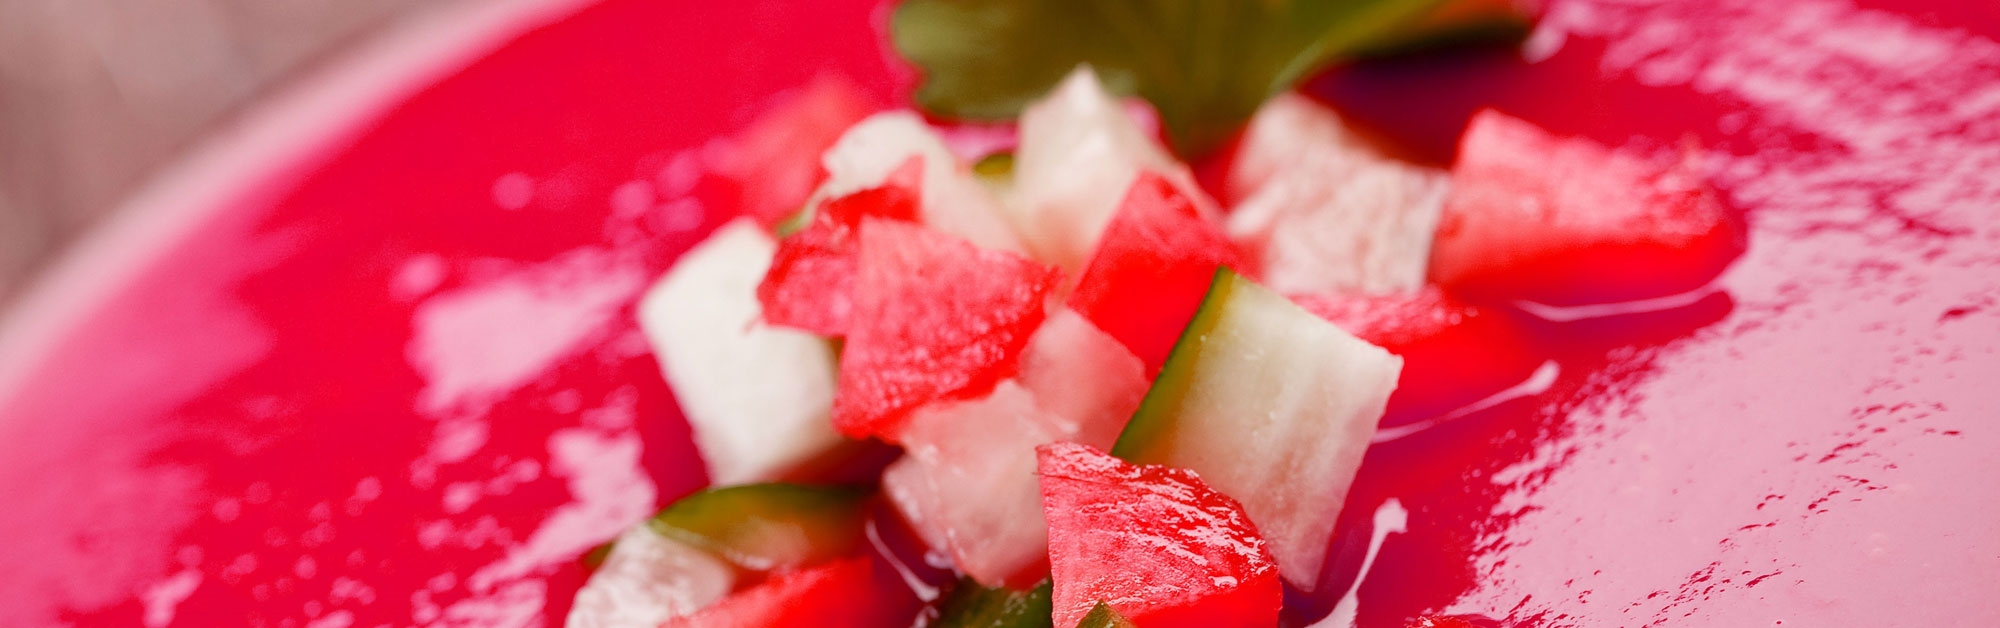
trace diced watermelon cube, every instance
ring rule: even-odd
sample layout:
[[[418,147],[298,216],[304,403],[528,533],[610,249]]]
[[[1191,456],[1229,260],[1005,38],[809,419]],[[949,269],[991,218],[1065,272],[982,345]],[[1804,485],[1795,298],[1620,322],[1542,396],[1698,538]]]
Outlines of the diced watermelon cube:
[[[1149,373],[1157,370],[1200,305],[1217,267],[1237,265],[1237,253],[1218,226],[1202,218],[1194,200],[1166,178],[1146,171],[1131,185],[1070,298],[1070,305],[1145,361]]]
[[[912,157],[882,185],[825,201],[815,211],[807,227],[781,241],[763,282],[757,288],[766,323],[798,328],[831,337],[845,335],[851,315],[859,226],[864,217],[915,222],[920,206],[923,160]]]
[[[1067,440],[1108,448],[1143,397],[1148,385],[1141,363],[1119,343],[1066,309],[1048,319],[1022,356],[1019,379],[1001,382],[989,396],[976,400],[927,406],[914,412],[900,438],[908,454],[889,468],[882,479],[883,491],[930,546],[949,555],[958,569],[985,585],[1025,587],[1046,576],[1047,526],[1042,517],[1042,498],[1034,476],[1036,445]]]
[[[1366,341],[1405,359],[1396,389],[1388,401],[1382,424],[1392,425],[1430,418],[1465,406],[1526,380],[1540,362],[1521,327],[1505,314],[1463,303],[1433,286],[1416,293],[1391,295],[1318,294],[1291,297],[1303,308]]]
[[[659,628],[765,628],[783,626],[818,626],[834,628],[904,628],[910,625],[916,607],[903,586],[884,574],[873,558],[864,557],[844,560],[777,576],[761,584],[738,592],[693,614],[668,620]]]
[[[1055,626],[1075,626],[1101,600],[1137,625],[1158,628],[1270,627],[1276,625],[1282,597],[1276,561],[1239,503],[1209,487],[1192,471],[1172,467],[1129,464],[1086,445],[1057,442],[1037,449],[1046,516],[1050,527],[1049,553],[1053,575],[1053,610]]]
[[[839,75],[822,75],[760,116],[743,131],[716,166],[716,170],[738,183],[742,213],[753,217],[768,228],[800,209],[825,176],[819,158],[847,129],[879,107],[872,96]]]
[[[1743,251],[1745,237],[1741,222],[1721,205],[1694,164],[1684,163],[1663,169],[1584,139],[1556,137],[1532,124],[1491,110],[1476,114],[1463,138],[1453,173],[1454,182],[1433,245],[1430,276],[1437,283],[1462,294],[1486,298],[1522,299],[1556,306],[1644,299],[1683,293],[1707,284]]]
[[[861,228],[852,324],[841,357],[832,419],[837,430],[856,437],[879,436],[892,440],[911,410],[934,401],[976,398],[992,390],[997,382],[1014,374],[1021,352],[1046,316],[1047,300],[1058,280],[1057,270],[1011,253],[983,250],[966,241],[906,223],[865,218]]]

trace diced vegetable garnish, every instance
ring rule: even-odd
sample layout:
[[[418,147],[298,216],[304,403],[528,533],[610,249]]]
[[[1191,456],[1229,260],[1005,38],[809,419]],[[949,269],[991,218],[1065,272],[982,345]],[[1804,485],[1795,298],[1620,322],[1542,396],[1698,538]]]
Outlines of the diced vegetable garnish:
[[[1030,589],[1020,590],[998,587],[986,587],[969,578],[960,580],[940,604],[938,617],[927,624],[927,628],[1051,628],[1051,583],[1045,580]]]
[[[1429,418],[1455,410],[1524,381],[1541,362],[1531,349],[1521,327],[1502,313],[1466,304],[1433,287],[1414,293],[1384,296],[1328,294],[1291,297],[1299,305],[1356,336],[1404,359],[1397,388],[1388,400],[1384,424]]]
[[[1521,299],[1555,305],[1614,302],[1679,294],[1703,286],[1723,270],[1744,248],[1742,224],[1719,204],[1694,163],[1684,163],[1663,169],[1584,139],[1558,137],[1530,123],[1490,110],[1475,115],[1461,142],[1453,172],[1454,184],[1433,244],[1430,278],[1460,293],[1482,297]]]
[[[844,445],[827,420],[835,390],[834,351],[823,339],[798,331],[761,324],[757,290],[777,246],[757,223],[743,218],[722,227],[686,253],[646,295],[639,306],[639,323],[655,350],[667,382],[672,386],[714,483],[729,484],[770,480]]]
[[[808,226],[780,241],[770,269],[757,291],[766,323],[802,329],[826,336],[845,336],[852,311],[852,296],[857,264],[858,230],[864,216],[890,220],[916,221],[921,201],[922,159],[912,157],[880,186],[823,201],[808,220]]]
[[[921,221],[934,229],[969,240],[983,248],[1018,252],[1025,250],[1000,205],[929,126],[913,112],[901,111],[878,114],[855,125],[825,154],[823,164],[830,177],[818,192],[821,198],[837,197],[880,186],[912,157],[921,158],[923,171]]]
[[[744,213],[767,225],[775,225],[798,210],[824,177],[820,157],[850,126],[863,119],[878,107],[873,98],[850,82],[835,75],[823,75],[761,115],[733,142],[716,169],[737,182]]]
[[[889,467],[883,475],[883,491],[931,548],[949,555],[957,569],[986,584],[996,586],[1039,580],[1046,556],[1047,528],[1040,515],[1040,494],[1034,479],[1033,447],[1062,437],[1026,389],[1008,379],[984,399],[931,405],[914,413],[903,437],[907,455]]]
[[[1344,331],[1277,294],[1225,269],[1218,271],[1207,296],[1117,444],[1114,454],[1136,463],[1162,464],[1193,469],[1215,488],[1238,499],[1268,540],[1287,581],[1309,592],[1316,585],[1336,517],[1398,377],[1402,360]]]
[[[578,596],[569,624],[587,628],[829,625],[858,628],[1276,627],[1288,583],[1307,595],[1319,590],[1333,531],[1371,438],[1414,433],[1533,388],[1541,358],[1510,311],[1560,319],[1561,306],[1673,295],[1707,283],[1743,250],[1743,226],[1719,204],[1692,163],[1663,167],[1489,111],[1475,116],[1451,176],[1406,162],[1349,127],[1331,108],[1284,90],[1311,65],[1391,38],[1370,30],[1448,3],[1431,25],[1506,13],[1501,0],[1221,3],[1193,13],[1154,7],[1088,15],[1049,0],[992,0],[975,9],[937,0],[903,0],[895,16],[899,47],[925,53],[926,101],[990,112],[1028,105],[1017,129],[957,124],[940,133],[910,111],[879,114],[853,125],[820,157],[826,178],[784,223],[780,243],[749,217],[728,224],[686,254],[646,296],[638,313],[717,486],[681,499],[615,542]],[[749,182],[760,166],[773,170],[769,194],[745,187],[744,204],[762,220],[816,175],[777,143],[830,141],[825,120],[759,121],[724,173]],[[1060,31],[1037,63],[1078,53],[1107,72],[1065,65],[1058,89],[1031,102],[1011,90],[1060,76],[1035,69],[968,90],[962,72],[1005,55],[1023,34]],[[1118,102],[1119,88],[1153,97],[1180,148],[1212,146],[1270,94],[1231,154],[1201,169],[1234,210],[1226,219],[1189,170],[1154,141],[1147,112]],[[1226,47],[1227,54],[1189,56],[1145,42],[1161,33]],[[1104,50],[1099,31],[1061,31],[1080,23],[1118,28],[1115,46],[1149,50],[1146,60]],[[824,86],[802,98],[832,98],[827,120],[854,117],[852,94]],[[953,151],[990,157],[969,168]],[[1377,436],[1384,420],[1414,424]]]
[[[1341,181],[1305,171],[1289,171],[1238,207],[1229,222],[1231,236],[1254,260],[1253,264],[1273,289],[1288,292],[1352,291],[1371,293],[1392,293],[1416,290],[1423,285],[1431,240],[1446,187],[1442,175],[1403,165],[1370,164]]]
[[[914,607],[897,598],[909,595],[905,589],[899,597],[872,558],[855,558],[779,575],[759,585],[738,592],[694,614],[669,620],[661,624],[659,628],[761,628],[795,626],[814,626],[834,628],[908,628]]]
[[[604,560],[577,595],[565,624],[568,628],[655,628],[668,619],[693,613],[725,597],[736,582],[735,572],[729,564],[709,553],[662,536],[645,526],[636,526],[619,537]]]
[[[1415,291],[1424,284],[1431,242],[1448,185],[1443,173],[1385,157],[1355,137],[1332,110],[1294,93],[1272,99],[1253,120],[1238,153],[1229,182],[1233,196],[1241,194],[1228,221],[1229,236],[1247,253],[1265,285],[1284,294],[1347,291],[1384,294]]]
[[[1070,299],[1071,306],[1133,351],[1146,363],[1150,372],[1161,364],[1198,306],[1216,269],[1236,263],[1235,251],[1217,226],[1201,218],[1193,199],[1164,177],[1144,172],[1132,184]]]
[[[1106,603],[1100,601],[1081,619],[1076,628],[1138,628],[1131,622]]]
[[[833,415],[835,428],[852,436],[894,436],[911,410],[934,401],[972,398],[985,394],[999,381],[1014,374],[1020,353],[1046,316],[1046,300],[1059,277],[1054,269],[1009,253],[979,249],[965,241],[905,223],[868,219],[862,224],[852,326],[842,353]]]
[[[1086,66],[1077,68],[1046,97],[1027,107],[1021,114],[1019,146],[1015,154],[1013,198],[1020,230],[1033,255],[1075,276],[1082,269],[1135,178],[1143,170],[1167,174],[1186,189],[1199,193],[1186,169],[1135,124],[1118,101],[1104,90],[1096,75]]]
[[[1053,624],[1074,627],[1101,601],[1139,625],[1154,627],[1274,627],[1281,604],[1281,585],[1272,555],[1242,506],[1189,470],[1162,466],[1129,464],[1086,445],[1059,442],[1038,448],[1039,471],[1050,533],[1049,553],[1053,571]]]
[[[852,555],[864,544],[865,493],[859,490],[772,483],[709,489],[678,500],[646,523],[649,528],[662,536],[713,553],[748,571],[784,571]]]
[[[1067,307],[1053,315],[1039,329],[1022,355],[1019,379],[1050,418],[1060,421],[1064,440],[1109,448],[1145,395],[1151,381],[1143,363],[1119,341]]]
[[[1117,342],[1067,309],[1054,316],[1038,331],[1022,358],[1019,379],[1002,382],[987,398],[928,406],[914,413],[901,437],[908,454],[884,472],[883,490],[931,547],[949,554],[957,568],[985,585],[1025,587],[1046,575],[1047,526],[1042,517],[1041,492],[1035,480],[1034,447],[1053,441],[1074,441],[1108,447],[1143,396],[1147,384],[1140,363]]]
[[[1367,163],[1384,159],[1335,112],[1306,96],[1293,92],[1287,92],[1273,97],[1260,108],[1249,122],[1229,159],[1221,191],[1224,200],[1232,206],[1240,203],[1265,186],[1282,172],[1299,169],[1306,162],[1311,162],[1311,169],[1329,177],[1342,178]]]

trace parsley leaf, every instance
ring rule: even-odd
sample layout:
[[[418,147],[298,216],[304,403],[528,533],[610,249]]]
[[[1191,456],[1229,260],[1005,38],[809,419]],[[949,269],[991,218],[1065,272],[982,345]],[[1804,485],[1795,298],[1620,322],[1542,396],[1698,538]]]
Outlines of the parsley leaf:
[[[898,51],[923,69],[927,78],[915,96],[919,104],[935,114],[964,119],[1010,119],[1079,64],[1088,62],[1112,89],[1146,98],[1157,108],[1170,139],[1182,155],[1200,154],[1224,142],[1268,97],[1284,91],[1316,69],[1366,47],[1379,46],[1383,34],[1433,10],[1442,0],[904,0],[892,16],[892,39]]]
[[[1535,24],[1534,16],[1520,3],[1513,0],[1447,0],[1444,4],[1398,29],[1385,33],[1356,49],[1353,55],[1364,58],[1394,56],[1443,48],[1478,46],[1507,46],[1518,45],[1529,36]]]

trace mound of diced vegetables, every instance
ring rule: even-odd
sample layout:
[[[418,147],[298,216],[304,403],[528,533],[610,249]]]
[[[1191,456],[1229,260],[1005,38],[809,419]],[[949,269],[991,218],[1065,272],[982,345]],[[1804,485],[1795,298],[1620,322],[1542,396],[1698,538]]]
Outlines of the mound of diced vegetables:
[[[1539,363],[1514,321],[1491,306],[1520,300],[1560,306],[1659,297],[1701,287],[1742,250],[1742,233],[1688,165],[1657,165],[1489,111],[1474,116],[1450,172],[1396,160],[1357,136],[1332,109],[1298,94],[1266,102],[1206,187],[1083,68],[1022,114],[1012,153],[971,166],[915,113],[880,113],[845,128],[818,160],[824,178],[799,214],[764,211],[724,225],[682,257],[644,299],[639,313],[715,486],[680,500],[618,539],[576,599],[570,626],[1277,626],[1283,583],[1306,592],[1320,586],[1336,517],[1377,425],[1438,416],[1519,382]],[[963,578],[937,595],[912,578],[879,538],[888,517]],[[874,484],[834,485],[825,478],[871,442],[901,447]],[[807,110],[862,111],[840,90],[825,91]],[[810,130],[775,134],[817,153]],[[798,122],[834,131],[822,116]]]

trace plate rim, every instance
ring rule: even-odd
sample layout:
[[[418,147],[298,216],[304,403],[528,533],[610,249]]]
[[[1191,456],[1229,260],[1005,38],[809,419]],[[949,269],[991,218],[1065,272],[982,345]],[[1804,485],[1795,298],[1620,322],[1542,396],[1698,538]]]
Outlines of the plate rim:
[[[86,320],[203,225],[228,210],[253,200],[255,194],[301,181],[312,167],[326,161],[401,103],[533,31],[580,13],[600,0],[455,0],[414,9],[304,69],[199,133],[195,141],[150,174],[95,225],[60,250],[50,264],[28,277],[12,305],[0,309],[0,410],[19,397],[38,369]],[[0,427],[8,421],[0,412]]]

